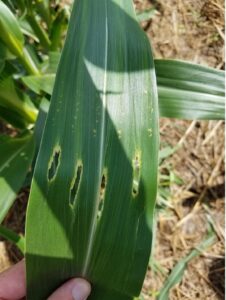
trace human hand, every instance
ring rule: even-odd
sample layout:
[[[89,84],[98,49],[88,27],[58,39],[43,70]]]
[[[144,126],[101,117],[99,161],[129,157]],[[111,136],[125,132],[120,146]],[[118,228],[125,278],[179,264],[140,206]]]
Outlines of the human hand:
[[[23,259],[22,261],[0,274],[0,300],[18,300],[26,296],[26,289],[25,268],[25,264]],[[86,300],[91,292],[91,287],[89,283],[83,279],[79,278],[75,278],[68,281],[53,293],[47,300]]]

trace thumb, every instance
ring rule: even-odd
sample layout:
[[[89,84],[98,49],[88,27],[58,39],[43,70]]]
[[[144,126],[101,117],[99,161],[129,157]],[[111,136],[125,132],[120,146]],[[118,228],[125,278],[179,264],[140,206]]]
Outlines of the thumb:
[[[86,300],[90,294],[91,292],[91,286],[86,280],[79,278],[75,279],[72,279],[67,282],[54,292],[48,299],[49,300],[63,300],[61,299],[68,300]]]

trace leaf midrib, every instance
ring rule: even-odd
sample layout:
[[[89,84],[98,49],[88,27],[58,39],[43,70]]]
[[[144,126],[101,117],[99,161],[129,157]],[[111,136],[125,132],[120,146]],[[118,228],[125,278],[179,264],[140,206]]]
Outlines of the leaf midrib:
[[[83,276],[85,276],[87,272],[91,258],[93,246],[94,244],[96,225],[96,221],[98,212],[99,192],[99,188],[101,185],[103,165],[104,163],[104,150],[105,130],[107,103],[107,81],[108,75],[107,71],[108,59],[108,20],[107,1],[105,0],[105,45],[104,68],[104,72],[103,91],[102,96],[103,94],[102,103],[102,115],[100,135],[100,143],[99,154],[98,177],[98,184],[96,190],[95,200],[95,204],[91,223],[91,228],[88,241],[86,257],[85,256],[85,261],[82,273]]]

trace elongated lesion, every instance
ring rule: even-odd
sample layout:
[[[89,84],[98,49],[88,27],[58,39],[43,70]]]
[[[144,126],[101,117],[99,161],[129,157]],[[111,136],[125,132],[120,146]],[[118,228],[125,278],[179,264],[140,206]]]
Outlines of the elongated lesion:
[[[136,197],[138,195],[139,191],[140,180],[141,166],[141,154],[140,152],[136,152],[135,156],[133,160],[133,178],[132,189],[132,193],[133,197]]]
[[[58,169],[59,167],[60,162],[61,150],[60,146],[56,146],[54,150],[50,160],[49,163],[48,167],[48,171],[47,178],[48,176],[48,181],[50,181],[54,180],[55,177]]]
[[[79,188],[82,176],[83,168],[82,162],[80,161],[79,161],[76,167],[75,174],[72,181],[70,190],[69,199],[69,203],[72,207],[75,204]]]
[[[99,202],[98,207],[97,220],[100,220],[101,217],[104,209],[104,201],[106,189],[107,183],[107,172],[108,171],[104,170],[101,181],[100,189]]]

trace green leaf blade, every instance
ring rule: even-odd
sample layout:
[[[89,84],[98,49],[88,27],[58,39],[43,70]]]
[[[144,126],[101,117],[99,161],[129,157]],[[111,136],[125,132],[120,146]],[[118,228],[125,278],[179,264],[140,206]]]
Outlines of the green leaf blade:
[[[147,224],[147,218],[151,228],[157,187],[158,145],[158,112],[156,80],[153,61],[148,40],[136,21],[131,1],[126,2],[105,0],[92,2],[80,1],[76,3],[73,11],[66,41],[59,66],[42,142],[36,166],[29,203],[26,230],[26,257],[28,280],[28,299],[45,299],[60,283],[73,276],[84,276],[95,285],[90,299],[100,299],[100,295],[108,295],[108,299],[131,299],[140,292],[148,263],[152,239],[152,235]],[[44,227],[35,225],[41,219],[48,223],[49,232],[42,234]],[[38,290],[36,284],[42,285],[42,290],[34,297],[33,290]],[[76,42],[81,47],[74,48]]]
[[[14,125],[22,126],[22,125],[34,123],[37,117],[37,110],[29,98],[25,93],[21,93],[17,87],[14,80],[11,76],[4,74],[0,80],[0,115],[5,119]],[[7,114],[8,110],[12,112],[16,117],[16,119],[12,118],[10,114]],[[1,114],[2,111],[2,116]]]
[[[154,8],[152,8],[139,12],[137,12],[137,20],[140,22],[144,22],[148,21],[154,17],[157,12],[158,11]]]
[[[224,72],[210,68],[181,61],[171,60],[155,60],[158,89],[159,103],[160,116],[163,117],[184,119],[211,120],[225,119],[225,104],[224,81]],[[43,91],[51,95],[53,87],[55,76],[51,71],[55,71],[55,68],[58,63],[59,55],[55,53],[50,72],[41,76],[28,76],[23,78],[24,83],[32,90],[39,93]]]
[[[159,97],[160,101],[159,102],[160,115],[163,117],[186,119],[195,119],[199,120],[208,119],[206,120],[224,119],[225,111],[224,72],[210,68],[181,61],[167,60],[155,60]]]
[[[22,252],[20,253],[24,253],[25,244],[25,240],[23,236],[17,234],[13,231],[1,225],[0,226],[0,236],[11,242],[17,246],[17,248]]]
[[[21,31],[18,21],[8,7],[1,1],[0,2],[0,37],[3,41],[8,47],[12,53],[20,57],[23,53],[24,37]]]
[[[55,78],[55,74],[44,74],[46,75],[34,76],[26,76],[22,78],[22,80],[27,87],[28,87],[34,92],[38,94],[41,94],[41,92],[44,92],[50,95],[52,94]]]
[[[213,245],[216,240],[216,236],[215,234],[212,230],[205,239],[200,243],[198,247],[194,249],[185,257],[180,260],[175,266],[166,280],[163,287],[162,288],[159,293],[157,299],[160,300],[168,300],[169,298],[169,293],[171,289],[172,288],[177,284],[181,282],[182,279],[188,263],[194,258],[200,255],[200,253],[206,249],[207,248]]]
[[[33,157],[34,145],[33,137],[29,135],[24,137],[18,138],[13,138],[5,136],[1,136],[0,141],[0,196],[0,223],[2,222],[5,216],[12,205],[16,197],[17,193],[21,187],[24,181]]]

